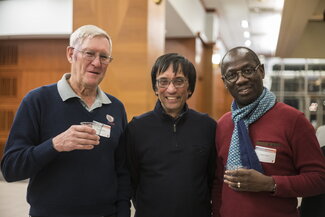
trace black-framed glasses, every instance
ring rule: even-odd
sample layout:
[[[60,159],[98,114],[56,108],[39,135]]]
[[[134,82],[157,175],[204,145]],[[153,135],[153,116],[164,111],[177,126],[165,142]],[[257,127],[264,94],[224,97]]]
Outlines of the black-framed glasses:
[[[89,50],[80,50],[76,48],[72,48],[81,53],[82,53],[83,58],[91,62],[94,61],[98,55],[101,63],[102,64],[108,64],[113,61],[113,57],[108,55],[96,52]]]
[[[224,75],[221,77],[230,83],[233,83],[237,81],[239,77],[239,72],[243,77],[248,79],[253,77],[256,72],[261,64],[259,64],[255,67],[249,67],[243,68],[239,70],[229,71]]]
[[[163,78],[157,79],[157,83],[159,88],[167,88],[170,84],[172,82],[175,88],[180,88],[184,87],[186,82],[187,82],[187,79],[182,77],[178,77],[178,78],[171,79]]]

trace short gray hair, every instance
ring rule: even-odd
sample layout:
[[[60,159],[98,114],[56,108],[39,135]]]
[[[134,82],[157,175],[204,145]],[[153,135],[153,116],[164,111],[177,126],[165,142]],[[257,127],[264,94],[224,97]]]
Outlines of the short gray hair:
[[[84,25],[75,30],[70,36],[70,40],[69,45],[72,47],[76,47],[82,44],[85,39],[88,38],[92,38],[98,36],[102,36],[108,39],[110,47],[110,55],[112,52],[112,41],[110,37],[107,32],[100,28],[94,25]]]

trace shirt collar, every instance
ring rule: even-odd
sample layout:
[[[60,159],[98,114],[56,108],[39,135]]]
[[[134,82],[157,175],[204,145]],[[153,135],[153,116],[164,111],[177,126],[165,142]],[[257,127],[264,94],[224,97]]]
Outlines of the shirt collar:
[[[62,77],[60,81],[59,79],[57,86],[59,94],[62,100],[65,101],[71,98],[75,98],[76,97],[80,99],[81,101],[81,97],[76,94],[71,87],[67,80],[71,77],[71,74],[69,73],[65,73]],[[103,104],[110,104],[111,102],[107,95],[98,87],[97,95],[96,100],[97,101]]]

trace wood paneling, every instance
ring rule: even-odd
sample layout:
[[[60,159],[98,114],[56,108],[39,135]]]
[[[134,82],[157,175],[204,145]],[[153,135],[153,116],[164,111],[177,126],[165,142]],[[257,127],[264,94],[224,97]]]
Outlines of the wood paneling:
[[[14,117],[15,111],[16,110],[10,109],[12,110],[6,109],[0,109],[0,131],[3,132],[7,132],[9,131]]]
[[[0,138],[0,157],[2,158],[3,153],[2,155],[3,151],[4,153],[5,141],[7,140]]]
[[[32,89],[41,86],[56,82],[61,78],[64,73],[69,71],[70,65],[67,60],[65,54],[68,43],[68,39],[22,39],[16,40],[0,40],[0,102],[0,150],[4,148],[3,146],[7,138],[13,119],[15,113],[23,97]]]
[[[189,106],[190,107],[196,110],[201,110],[201,104],[202,86],[201,68],[199,64],[195,62],[195,54],[199,52],[196,48],[196,40],[193,36],[193,38],[167,38],[166,40],[165,53],[177,53],[185,57],[190,61],[192,62],[196,69],[197,73],[197,77],[195,89],[193,94],[190,99],[189,98],[187,102]]]
[[[17,65],[18,59],[18,50],[16,45],[1,45],[0,48],[0,65]]]
[[[4,77],[0,76],[0,96],[3,97],[17,97],[17,78],[15,77]]]
[[[225,87],[223,82],[221,78],[221,74],[219,65],[215,65],[213,69],[213,78],[212,76],[213,84],[213,89],[212,112],[212,116],[217,120],[224,114],[229,111],[231,107],[232,97],[229,93],[227,89]]]
[[[180,54],[184,56],[190,60],[196,67],[197,75],[196,87],[193,95],[188,101],[189,106],[194,109],[201,112],[206,113],[213,117],[213,110],[212,105],[213,97],[212,92],[213,94],[212,65],[211,58],[213,49],[213,45],[205,44],[202,41],[199,37],[195,37],[191,38],[170,38],[166,39],[166,52],[175,52]]]
[[[86,24],[93,24],[102,28],[108,32],[112,38],[113,44],[113,53],[114,61],[110,64],[107,74],[101,84],[101,88],[105,91],[119,98],[125,105],[129,119],[136,115],[141,114],[153,108],[156,98],[151,87],[150,74],[150,68],[156,58],[164,53],[165,5],[165,1],[158,5],[154,4],[153,1],[135,0],[73,0],[74,7],[73,23],[74,29]]]

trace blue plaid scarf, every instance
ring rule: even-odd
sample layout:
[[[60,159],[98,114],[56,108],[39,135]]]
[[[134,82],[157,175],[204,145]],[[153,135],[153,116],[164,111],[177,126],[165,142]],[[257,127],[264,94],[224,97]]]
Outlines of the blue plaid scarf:
[[[257,120],[262,116],[270,109],[275,105],[276,99],[275,95],[271,92],[268,89],[264,88],[263,92],[256,101],[242,108],[238,108],[234,100],[232,106],[232,117],[235,127],[232,135],[231,142],[228,154],[227,165],[228,168],[234,168],[243,167],[256,170],[263,173],[263,169],[260,163],[253,147],[249,136],[248,129],[249,125]]]

